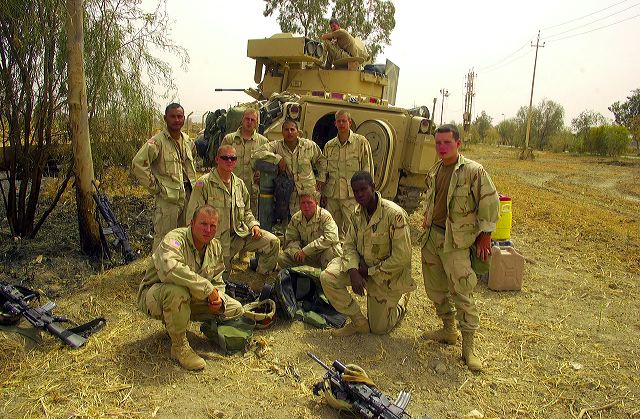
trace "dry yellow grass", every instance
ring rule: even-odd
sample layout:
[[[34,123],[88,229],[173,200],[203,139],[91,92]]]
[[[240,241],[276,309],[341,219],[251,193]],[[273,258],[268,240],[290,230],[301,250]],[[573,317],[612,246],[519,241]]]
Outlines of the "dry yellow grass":
[[[435,418],[459,418],[476,408],[487,417],[583,418],[639,416],[640,403],[640,306],[640,225],[639,163],[623,166],[611,164],[609,160],[541,153],[535,161],[518,161],[512,149],[475,147],[465,153],[483,163],[492,175],[499,190],[513,197],[514,221],[512,237],[518,249],[528,258],[523,291],[496,293],[479,284],[476,292],[482,320],[477,347],[487,366],[481,374],[470,373],[460,361],[460,348],[444,346],[422,340],[419,335],[439,324],[421,285],[419,249],[414,247],[413,275],[419,286],[411,301],[409,316],[388,336],[359,336],[349,339],[332,339],[326,331],[279,319],[273,328],[257,332],[254,346],[244,355],[224,356],[208,343],[193,324],[189,338],[193,347],[207,359],[207,369],[199,373],[186,372],[169,359],[169,341],[160,324],[136,311],[134,297],[146,264],[143,260],[96,275],[86,275],[86,269],[78,270],[82,284],[76,289],[60,289],[59,311],[81,321],[100,315],[107,317],[108,325],[79,350],[70,350],[48,335],[41,347],[27,353],[11,339],[0,336],[0,417],[191,417],[260,418],[336,417],[336,413],[312,395],[310,388],[324,373],[305,353],[310,349],[327,362],[337,359],[362,365],[385,393],[395,396],[401,388],[413,392],[409,410],[414,416],[429,414]],[[116,173],[108,182],[107,192],[118,199],[131,195],[140,200],[144,192],[129,188],[127,177]],[[48,279],[62,275],[57,264],[37,269],[43,289]],[[411,222],[418,227],[421,218],[415,213]]]

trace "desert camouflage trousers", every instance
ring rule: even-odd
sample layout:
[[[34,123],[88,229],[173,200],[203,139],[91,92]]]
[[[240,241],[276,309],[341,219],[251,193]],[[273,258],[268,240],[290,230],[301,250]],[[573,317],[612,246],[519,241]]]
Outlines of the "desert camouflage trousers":
[[[460,331],[476,331],[479,327],[479,314],[473,296],[473,291],[477,282],[477,278],[471,266],[469,249],[458,249],[444,253],[444,233],[431,228],[429,235],[421,250],[422,270],[426,293],[435,306],[436,313],[442,320],[457,318]]]
[[[221,237],[222,246],[224,255],[224,261],[227,272],[230,272],[232,258],[241,251],[248,252],[256,252],[259,256],[258,261],[257,272],[261,274],[266,274],[271,272],[276,268],[280,246],[280,240],[273,234],[265,230],[261,229],[261,238],[254,240],[250,234],[246,237],[241,237],[236,234],[227,235],[228,239],[227,244],[225,238]]]
[[[335,258],[339,256],[336,252],[334,248],[329,248],[317,254],[309,256],[310,255],[305,256],[305,261],[301,263],[295,260],[289,253],[283,252],[278,256],[278,265],[280,269],[284,269],[304,265],[310,266],[322,269],[326,269],[329,263]]]
[[[326,208],[331,214],[338,227],[340,240],[344,240],[349,223],[350,216],[354,211],[357,205],[357,204],[354,198],[343,199],[327,198]]]
[[[176,228],[187,226],[187,216],[191,220],[191,215],[184,214],[191,194],[187,191],[186,196],[177,203],[171,203],[162,198],[157,194],[155,200],[155,211],[153,220],[154,232],[154,239],[152,251],[156,249],[166,234]]]
[[[242,316],[243,312],[242,304],[219,290],[220,297],[223,301],[221,312],[214,314],[210,312],[206,300],[198,301],[192,299],[188,289],[174,284],[162,283],[155,283],[146,292],[141,294],[138,303],[138,309],[155,319],[162,320],[165,325],[167,332],[171,335],[185,333],[190,320],[203,321],[214,319],[234,319]]]
[[[405,315],[410,294],[394,293],[383,289],[369,277],[366,286],[367,316],[371,332],[378,335],[389,333]],[[336,258],[330,262],[327,268],[320,274],[320,280],[325,294],[329,301],[337,311],[351,318],[363,316],[360,306],[347,289],[351,284],[349,274],[343,271],[341,258]]]

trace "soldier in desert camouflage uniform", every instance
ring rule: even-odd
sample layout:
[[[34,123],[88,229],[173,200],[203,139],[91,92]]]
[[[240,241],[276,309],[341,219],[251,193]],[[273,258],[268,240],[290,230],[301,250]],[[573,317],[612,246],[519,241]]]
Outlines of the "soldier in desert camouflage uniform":
[[[132,160],[131,172],[141,185],[147,188],[155,197],[154,232],[153,250],[161,242],[165,234],[178,227],[185,226],[189,221],[185,212],[196,175],[193,153],[194,146],[188,135],[180,131],[184,124],[184,110],[180,104],[172,103],[166,107],[164,117],[166,128],[147,141],[140,149]]]
[[[487,260],[491,253],[491,233],[495,228],[498,217],[499,200],[494,184],[482,166],[458,153],[461,142],[457,128],[448,124],[437,128],[435,136],[436,148],[441,160],[434,165],[427,176],[426,209],[423,222],[422,270],[427,294],[435,305],[436,313],[443,321],[443,328],[425,334],[425,338],[448,344],[456,344],[458,337],[454,317],[457,318],[463,341],[463,358],[470,370],[482,370],[482,362],[474,352],[474,334],[479,326],[479,317],[473,296],[477,279],[470,262],[470,248],[475,242],[477,255],[481,260]]]
[[[241,303],[225,294],[225,285],[222,279],[224,268],[222,248],[215,236],[219,218],[218,211],[207,205],[197,209],[189,226],[173,230],[167,234],[153,253],[138,292],[137,300],[139,309],[153,318],[162,320],[171,339],[171,357],[177,360],[185,369],[196,370],[205,368],[206,362],[192,350],[187,340],[186,333],[190,320],[203,321],[211,319],[234,319],[244,314]]]
[[[308,191],[321,190],[324,185],[320,177],[326,170],[326,160],[317,144],[308,139],[298,137],[299,132],[297,122],[288,118],[282,126],[283,139],[271,142],[259,148],[252,156],[252,161],[261,160],[278,165],[279,171],[289,173],[293,178],[295,187],[290,199],[290,215],[295,214],[299,209],[299,196],[301,192]],[[313,174],[315,169],[318,175]]]
[[[347,326],[334,332],[337,336],[348,336],[359,333],[385,334],[392,330],[405,315],[409,292],[415,289],[415,284],[411,276],[411,241],[407,213],[396,204],[381,197],[375,189],[371,173],[363,171],[355,173],[351,180],[351,185],[358,205],[351,217],[351,222],[345,238],[342,257],[334,259],[319,277],[325,294],[337,311],[350,317],[351,321]],[[350,285],[357,295],[367,294],[367,317],[364,316],[358,304],[352,297],[347,289]]]
[[[243,180],[250,194],[251,209],[255,214],[257,211],[257,204],[258,188],[254,179],[257,178],[256,173],[252,167],[251,156],[258,148],[269,142],[267,138],[258,133],[256,130],[258,122],[258,111],[252,108],[245,111],[243,115],[241,126],[234,132],[227,134],[222,141],[220,145],[231,145],[235,148],[238,160],[233,172]]]
[[[335,113],[335,125],[338,130],[338,135],[326,143],[323,153],[327,161],[326,181],[324,186],[322,195],[326,198],[326,209],[330,212],[339,228],[340,237],[344,238],[349,217],[357,205],[350,184],[350,179],[356,171],[369,171],[374,178],[374,169],[371,149],[368,140],[363,136],[351,131],[351,119],[348,111],[340,110]],[[320,178],[325,179],[324,172]]]
[[[216,168],[210,173],[199,178],[195,185],[188,207],[190,210],[206,203],[216,208],[220,213],[220,223],[216,237],[220,239],[222,246],[226,268],[230,272],[232,256],[243,250],[250,252],[254,251],[260,255],[256,271],[261,274],[267,274],[275,269],[280,245],[279,239],[269,232],[261,229],[251,210],[249,193],[243,181],[233,173],[237,158],[234,147],[227,145],[222,145],[218,150],[216,158]]]
[[[294,214],[286,230],[284,248],[278,259],[279,268],[286,268],[304,265],[318,267],[324,270],[332,259],[342,255],[342,250],[338,235],[338,229],[336,224],[328,211],[318,206],[315,192],[303,192],[300,196],[300,211]]]

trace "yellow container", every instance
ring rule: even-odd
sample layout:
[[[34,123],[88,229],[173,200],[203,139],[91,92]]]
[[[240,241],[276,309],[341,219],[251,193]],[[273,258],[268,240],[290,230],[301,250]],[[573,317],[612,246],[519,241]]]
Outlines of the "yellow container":
[[[492,240],[506,240],[510,239],[511,230],[512,224],[512,202],[511,198],[505,195],[499,194],[499,218],[496,224],[496,228],[493,232],[491,236]]]

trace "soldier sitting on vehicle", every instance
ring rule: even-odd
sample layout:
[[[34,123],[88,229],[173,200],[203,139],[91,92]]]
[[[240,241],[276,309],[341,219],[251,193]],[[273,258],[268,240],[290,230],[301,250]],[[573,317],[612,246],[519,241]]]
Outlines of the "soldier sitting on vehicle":
[[[335,65],[335,68],[340,68],[357,69],[361,63],[367,59],[367,55],[363,48],[359,47],[355,38],[347,31],[341,28],[337,19],[333,18],[329,22],[331,31],[326,33],[321,36],[327,51],[327,57],[325,65],[325,69],[331,69],[336,61],[341,60],[342,64]],[[353,57],[353,61],[348,59]]]
[[[411,241],[407,213],[396,204],[383,198],[376,190],[370,172],[360,171],[355,173],[351,179],[351,185],[358,205],[350,219],[350,223],[343,247],[343,256],[333,260],[321,274],[320,279],[324,293],[337,311],[350,317],[351,323],[333,333],[338,336],[350,336],[357,333],[385,334],[392,330],[405,315],[409,295],[416,287],[411,275]],[[364,316],[359,305],[347,289],[350,285],[357,295],[367,295],[367,317]]]
[[[190,320],[203,321],[214,319],[235,319],[243,314],[242,304],[226,294],[222,275],[225,269],[221,244],[215,237],[219,221],[219,212],[210,205],[204,205],[195,210],[189,227],[178,228],[169,232],[154,251],[139,289],[137,298],[139,310],[156,319],[162,320],[171,339],[171,357],[177,360],[184,369],[197,370],[205,368],[206,362],[193,351],[188,342],[186,332]]]
[[[303,265],[313,266],[325,269],[331,260],[342,255],[342,249],[339,240],[337,225],[328,211],[318,206],[315,192],[302,192],[300,196],[300,211],[294,214],[286,229],[284,250],[280,255],[278,261],[280,268],[286,268]]]

